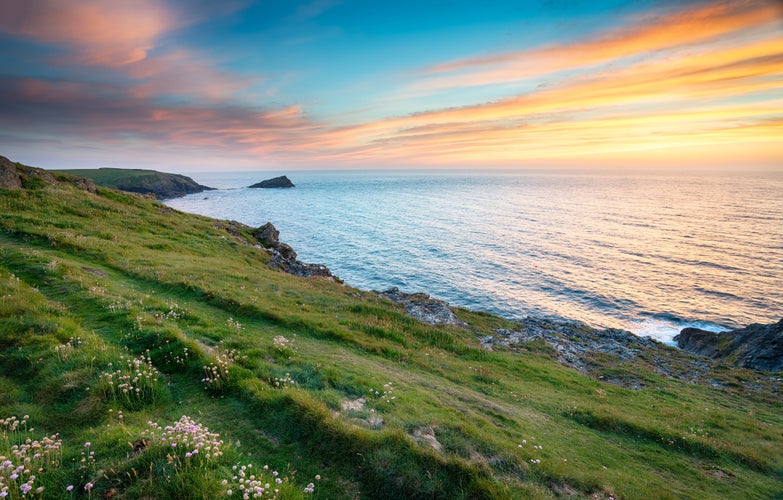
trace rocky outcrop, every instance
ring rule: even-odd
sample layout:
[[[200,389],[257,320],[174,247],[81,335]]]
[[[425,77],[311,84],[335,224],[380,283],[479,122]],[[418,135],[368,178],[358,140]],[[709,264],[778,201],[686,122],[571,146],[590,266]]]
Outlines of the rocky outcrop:
[[[279,232],[271,222],[268,222],[256,229],[253,233],[254,238],[269,252],[272,258],[269,264],[270,267],[279,269],[290,274],[302,277],[310,277],[317,276],[331,278],[335,278],[326,266],[319,264],[311,264],[302,262],[297,259],[297,255],[293,248],[286,244],[279,241]]]
[[[275,178],[264,180],[248,187],[252,188],[291,188],[296,186],[287,178],[287,176],[283,175]]]
[[[586,373],[590,357],[595,353],[602,353],[612,355],[620,361],[627,361],[637,356],[643,349],[658,346],[657,342],[648,338],[639,337],[627,331],[616,329],[598,330],[577,321],[560,321],[529,317],[519,322],[519,328],[514,330],[502,329],[496,330],[496,335],[487,336],[480,339],[484,348],[490,350],[495,346],[507,347],[524,344],[541,339],[555,351],[557,360],[561,363]]]
[[[17,171],[16,164],[12,162],[8,159],[0,155],[0,188],[5,189],[18,189],[22,187],[22,179],[21,174]]]
[[[695,328],[685,328],[674,339],[680,348],[692,353],[726,361],[741,367],[758,370],[778,372],[783,370],[783,318],[779,322],[767,325],[753,324],[743,328],[719,333],[715,333]]]
[[[70,184],[79,189],[93,193],[97,191],[94,183],[88,179],[76,177],[70,175],[54,174],[48,171],[42,169],[24,165],[10,161],[7,157],[0,156],[0,188],[5,189],[19,189],[25,187],[32,187],[35,183],[54,184]]]
[[[379,295],[404,306],[408,315],[418,320],[431,325],[454,325],[464,327],[468,325],[457,317],[447,302],[435,299],[424,293],[405,294],[395,287],[379,293]]]

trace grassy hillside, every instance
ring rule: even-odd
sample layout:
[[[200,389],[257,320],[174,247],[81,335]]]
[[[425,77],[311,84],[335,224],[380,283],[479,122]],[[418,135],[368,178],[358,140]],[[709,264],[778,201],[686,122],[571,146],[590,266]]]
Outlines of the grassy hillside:
[[[96,169],[80,169],[53,171],[57,173],[63,173],[89,179],[97,185],[142,194],[152,193],[159,199],[177,197],[212,189],[197,183],[192,179],[183,175],[160,172],[152,170],[136,169],[100,168]]]
[[[641,390],[626,389],[557,364],[546,344],[533,343],[515,351],[484,351],[477,338],[499,328],[514,328],[509,322],[483,313],[457,311],[469,328],[427,326],[407,317],[401,307],[374,295],[329,280],[297,278],[267,268],[268,253],[256,246],[249,227],[178,212],[155,201],[101,187],[92,195],[65,182],[58,185],[29,178],[22,189],[0,190],[0,458],[0,490],[17,499],[25,489],[44,498],[214,498],[230,490],[235,498],[251,488],[278,488],[283,498],[769,498],[783,495],[783,402],[771,375],[719,366],[715,372],[725,387],[677,381],[655,373],[641,360],[623,363],[607,354],[594,360],[595,369],[610,379],[630,374],[646,382]]]

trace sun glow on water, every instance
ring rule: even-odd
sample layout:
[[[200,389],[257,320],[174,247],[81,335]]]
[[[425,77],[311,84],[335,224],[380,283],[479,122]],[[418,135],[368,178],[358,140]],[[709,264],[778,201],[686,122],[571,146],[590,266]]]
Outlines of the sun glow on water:
[[[778,319],[783,308],[783,294],[777,285],[783,278],[783,261],[779,228],[783,226],[783,176],[771,174],[721,174],[697,175],[593,173],[419,172],[302,172],[291,176],[297,187],[289,190],[242,189],[269,174],[238,174],[230,188],[168,201],[175,208],[259,226],[271,220],[281,232],[281,240],[293,246],[302,260],[324,264],[350,285],[365,289],[383,290],[396,286],[407,292],[422,291],[457,305],[519,319],[527,315],[578,319],[594,326],[621,328],[666,342],[687,325],[715,331]],[[209,186],[208,176],[196,180]]]

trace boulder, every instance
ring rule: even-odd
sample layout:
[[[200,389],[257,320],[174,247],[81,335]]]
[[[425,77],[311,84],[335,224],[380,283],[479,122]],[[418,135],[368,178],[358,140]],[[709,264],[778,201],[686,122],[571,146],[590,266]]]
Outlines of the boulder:
[[[253,232],[253,236],[262,246],[266,248],[272,258],[268,265],[273,268],[281,270],[289,274],[302,277],[309,277],[318,276],[336,279],[327,267],[319,264],[311,264],[302,262],[297,259],[297,255],[292,247],[279,241],[279,232],[271,222],[267,222]]]
[[[279,244],[279,232],[271,222],[268,222],[261,226],[254,232],[253,236],[265,247],[272,247]]]
[[[16,164],[12,162],[8,159],[0,155],[0,188],[5,189],[18,189],[22,187],[22,178],[18,171],[17,172]]]
[[[283,175],[275,178],[264,180],[248,187],[252,188],[291,188],[296,186],[287,178],[287,176]]]
[[[739,329],[717,333],[710,332],[696,328],[684,328],[674,339],[680,348],[692,353],[726,361],[741,367],[758,370],[778,372],[783,370],[783,318],[778,323],[764,325],[755,324]]]
[[[78,189],[94,193],[96,192],[96,188],[93,182],[89,180],[69,175],[55,174],[49,171],[34,167],[27,166],[13,161],[0,155],[0,189],[19,189],[34,186],[38,183],[49,184],[61,184],[68,183],[74,186]]]
[[[466,323],[461,320],[456,316],[447,302],[431,298],[429,295],[423,293],[405,294],[395,287],[379,293],[379,295],[404,306],[408,315],[418,320],[431,325],[438,325],[445,324],[466,327]]]

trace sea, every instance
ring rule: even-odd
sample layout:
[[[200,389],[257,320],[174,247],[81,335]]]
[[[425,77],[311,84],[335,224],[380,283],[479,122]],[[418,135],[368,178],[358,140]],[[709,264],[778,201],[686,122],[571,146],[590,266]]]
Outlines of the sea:
[[[218,189],[165,201],[178,210],[258,226],[271,221],[280,232],[280,240],[292,246],[302,261],[323,264],[347,284],[365,290],[386,290],[394,286],[405,292],[423,292],[457,306],[493,313],[513,320],[530,316],[581,321],[591,326],[620,328],[668,343],[684,327],[693,326],[717,332],[754,323],[774,323],[783,317],[783,172],[747,172],[507,171],[353,171],[223,172],[190,174],[195,181]],[[288,189],[251,189],[246,186],[285,173],[297,187]]]

